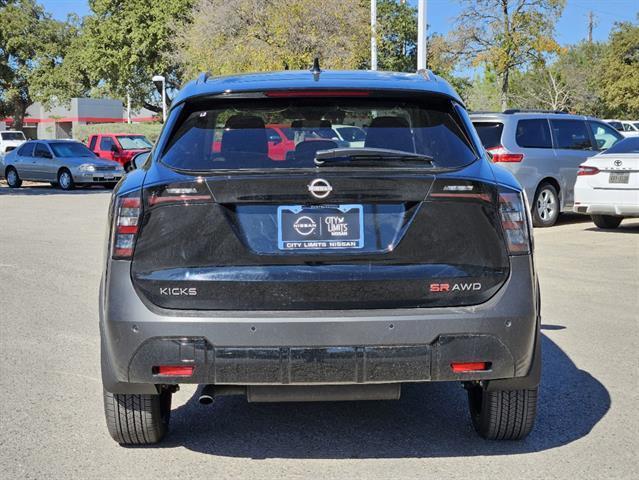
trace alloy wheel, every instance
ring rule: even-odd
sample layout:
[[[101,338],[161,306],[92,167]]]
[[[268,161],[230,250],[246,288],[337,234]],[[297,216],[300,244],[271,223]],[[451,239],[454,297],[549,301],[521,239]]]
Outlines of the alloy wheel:
[[[547,221],[551,219],[554,215],[556,211],[557,207],[557,201],[555,196],[553,192],[549,189],[545,189],[540,192],[537,202],[538,215],[543,221]]]

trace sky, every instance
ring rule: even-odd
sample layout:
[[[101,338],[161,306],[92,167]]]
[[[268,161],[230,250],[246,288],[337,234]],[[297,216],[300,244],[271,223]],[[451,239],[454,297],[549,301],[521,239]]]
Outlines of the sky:
[[[637,21],[637,15],[639,11],[639,1],[635,0],[566,0],[566,6],[562,16],[556,26],[556,39],[562,45],[575,43],[587,37],[588,12],[593,11],[596,23],[593,33],[594,41],[606,41],[615,22],[624,21]],[[453,19],[460,10],[459,3],[455,0],[428,0],[427,5],[429,32],[444,34],[450,30]],[[75,13],[82,16],[90,13],[87,0],[40,0],[40,2],[55,18],[64,20],[68,13]],[[418,0],[408,0],[416,6]]]

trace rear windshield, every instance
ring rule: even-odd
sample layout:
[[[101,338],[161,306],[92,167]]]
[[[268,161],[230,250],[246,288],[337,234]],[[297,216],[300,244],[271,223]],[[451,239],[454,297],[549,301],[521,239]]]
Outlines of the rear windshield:
[[[232,103],[209,104],[200,108],[187,105],[163,152],[162,161],[167,165],[184,170],[203,171],[222,169],[302,168],[315,167],[314,159],[317,152],[332,149],[362,148],[361,144],[354,145],[340,137],[333,125],[357,127],[364,148],[387,149],[430,156],[437,167],[460,167],[470,163],[477,158],[451,101],[437,98],[425,102],[398,100],[350,98],[283,99],[237,100]],[[284,143],[268,142],[267,129],[276,124],[292,142]],[[431,166],[430,162],[423,160],[424,166]],[[384,165],[384,159],[379,158],[380,166]]]
[[[503,123],[497,122],[472,122],[475,127],[484,147],[488,149],[501,146],[501,137],[503,129]]]
[[[11,141],[16,141],[25,140],[25,135],[21,132],[2,132],[0,135],[2,139],[2,140]]]

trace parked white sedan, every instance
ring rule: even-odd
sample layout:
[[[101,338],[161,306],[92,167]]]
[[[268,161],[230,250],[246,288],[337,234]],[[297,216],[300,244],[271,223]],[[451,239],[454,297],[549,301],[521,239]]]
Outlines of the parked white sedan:
[[[574,192],[574,211],[578,213],[589,214],[598,228],[616,228],[625,217],[639,217],[639,137],[629,137],[619,142],[607,150],[590,158],[580,166],[577,176]]]

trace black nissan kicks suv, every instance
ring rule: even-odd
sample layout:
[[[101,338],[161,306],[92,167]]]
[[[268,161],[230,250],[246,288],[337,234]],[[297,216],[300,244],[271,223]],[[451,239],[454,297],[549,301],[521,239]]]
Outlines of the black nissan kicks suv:
[[[532,431],[541,367],[539,301],[529,210],[524,193],[512,175],[489,161],[460,98],[444,80],[424,70],[415,74],[363,71],[315,71],[212,77],[205,75],[187,85],[174,100],[165,126],[147,162],[120,182],[111,199],[108,244],[100,292],[100,322],[105,414],[110,435],[120,444],[150,444],[160,441],[168,430],[172,395],[181,383],[199,384],[200,403],[211,403],[219,395],[242,394],[251,402],[397,399],[405,382],[459,381],[467,388],[471,420],[479,434],[489,439],[521,439]],[[332,125],[349,125],[365,131],[364,142],[340,141]],[[272,124],[287,135],[287,146],[280,145]],[[277,158],[268,154],[279,145]]]

